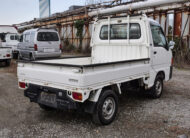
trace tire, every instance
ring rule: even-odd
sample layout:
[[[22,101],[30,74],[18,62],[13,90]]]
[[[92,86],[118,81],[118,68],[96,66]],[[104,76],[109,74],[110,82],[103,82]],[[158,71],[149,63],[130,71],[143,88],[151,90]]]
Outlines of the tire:
[[[16,53],[13,53],[13,59],[18,59],[18,55],[20,54]]]
[[[30,61],[35,61],[35,58],[32,53],[30,53],[29,58]]]
[[[21,54],[19,52],[18,56],[18,60],[22,60],[23,59]]]
[[[6,66],[10,66],[11,60],[9,59],[10,60],[6,60],[5,63]]]
[[[56,110],[54,108],[41,104],[39,104],[39,107],[44,110],[47,111],[51,111]]]
[[[164,89],[163,85],[164,87],[163,81],[163,77],[162,77],[158,75],[155,80],[154,85],[149,91],[150,94],[152,98],[157,99],[161,97],[163,93],[163,87]]]
[[[95,113],[91,116],[93,117],[93,121],[95,124],[102,125],[107,125],[113,122],[116,116],[118,109],[118,98],[115,92],[111,90],[107,90],[103,91],[97,103]]]

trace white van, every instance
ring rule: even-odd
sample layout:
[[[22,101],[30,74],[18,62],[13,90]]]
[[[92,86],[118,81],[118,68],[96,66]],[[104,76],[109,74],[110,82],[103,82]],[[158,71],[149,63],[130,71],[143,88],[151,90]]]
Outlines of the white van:
[[[61,51],[62,47],[59,36],[58,32],[54,29],[50,29],[40,28],[38,29],[31,29],[24,32],[22,38],[23,36],[23,41],[18,44],[19,56],[20,59],[27,59],[34,60],[38,58],[58,57],[60,57],[62,52]]]

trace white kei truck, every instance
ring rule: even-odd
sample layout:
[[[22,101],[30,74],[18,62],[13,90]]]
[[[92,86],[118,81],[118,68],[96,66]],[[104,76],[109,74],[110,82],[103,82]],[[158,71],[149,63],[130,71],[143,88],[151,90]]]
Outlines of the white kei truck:
[[[6,66],[9,66],[11,62],[12,54],[12,49],[9,47],[1,47],[0,45],[0,63],[3,62],[4,62]]]
[[[0,25],[0,46],[2,47],[6,47],[4,48],[10,47],[12,50],[12,54],[14,58],[16,58],[18,54],[18,50],[17,48],[19,41],[19,35],[17,30],[14,26],[4,25]]]
[[[78,57],[32,61],[18,61],[18,76],[19,88],[24,89],[24,95],[29,98],[31,102],[38,103],[41,108],[45,110],[58,109],[72,109],[86,112],[91,114],[93,122],[102,125],[108,125],[114,120],[118,111],[118,96],[125,92],[126,87],[137,87],[143,89],[149,93],[154,98],[160,98],[163,92],[163,81],[169,81],[172,77],[172,64],[173,60],[172,55],[172,49],[174,46],[174,42],[168,43],[161,27],[156,21],[149,19],[144,15],[132,15],[129,17],[116,17],[100,18],[95,20],[92,33],[91,47],[92,47],[92,57]]]

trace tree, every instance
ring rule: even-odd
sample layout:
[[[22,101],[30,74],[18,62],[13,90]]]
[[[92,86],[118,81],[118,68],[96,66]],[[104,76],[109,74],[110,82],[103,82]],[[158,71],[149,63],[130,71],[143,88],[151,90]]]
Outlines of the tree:
[[[171,25],[169,25],[168,30],[168,35],[171,36],[172,36],[173,30],[173,29]]]

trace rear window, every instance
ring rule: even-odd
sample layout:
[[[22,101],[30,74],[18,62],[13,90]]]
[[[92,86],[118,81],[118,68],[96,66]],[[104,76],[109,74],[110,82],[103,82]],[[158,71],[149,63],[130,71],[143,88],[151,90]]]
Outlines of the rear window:
[[[127,38],[128,30],[127,32],[128,26],[127,28],[128,24],[116,24],[114,25],[110,25],[110,40],[116,40],[127,39]],[[139,24],[137,23],[130,23],[130,34],[129,38],[132,39],[140,39],[141,37],[141,29]],[[108,25],[103,25],[105,26],[102,26],[100,33],[100,39],[104,40],[108,40]]]
[[[55,32],[39,32],[37,38],[38,41],[59,41],[59,38],[57,33]]]
[[[10,40],[18,40],[19,39],[18,35],[11,35],[10,38]]]
[[[10,38],[10,40],[15,40],[15,36],[13,35],[11,35]]]
[[[127,39],[127,24],[122,24],[124,25],[111,25],[110,34],[111,32],[110,38],[113,39]]]

